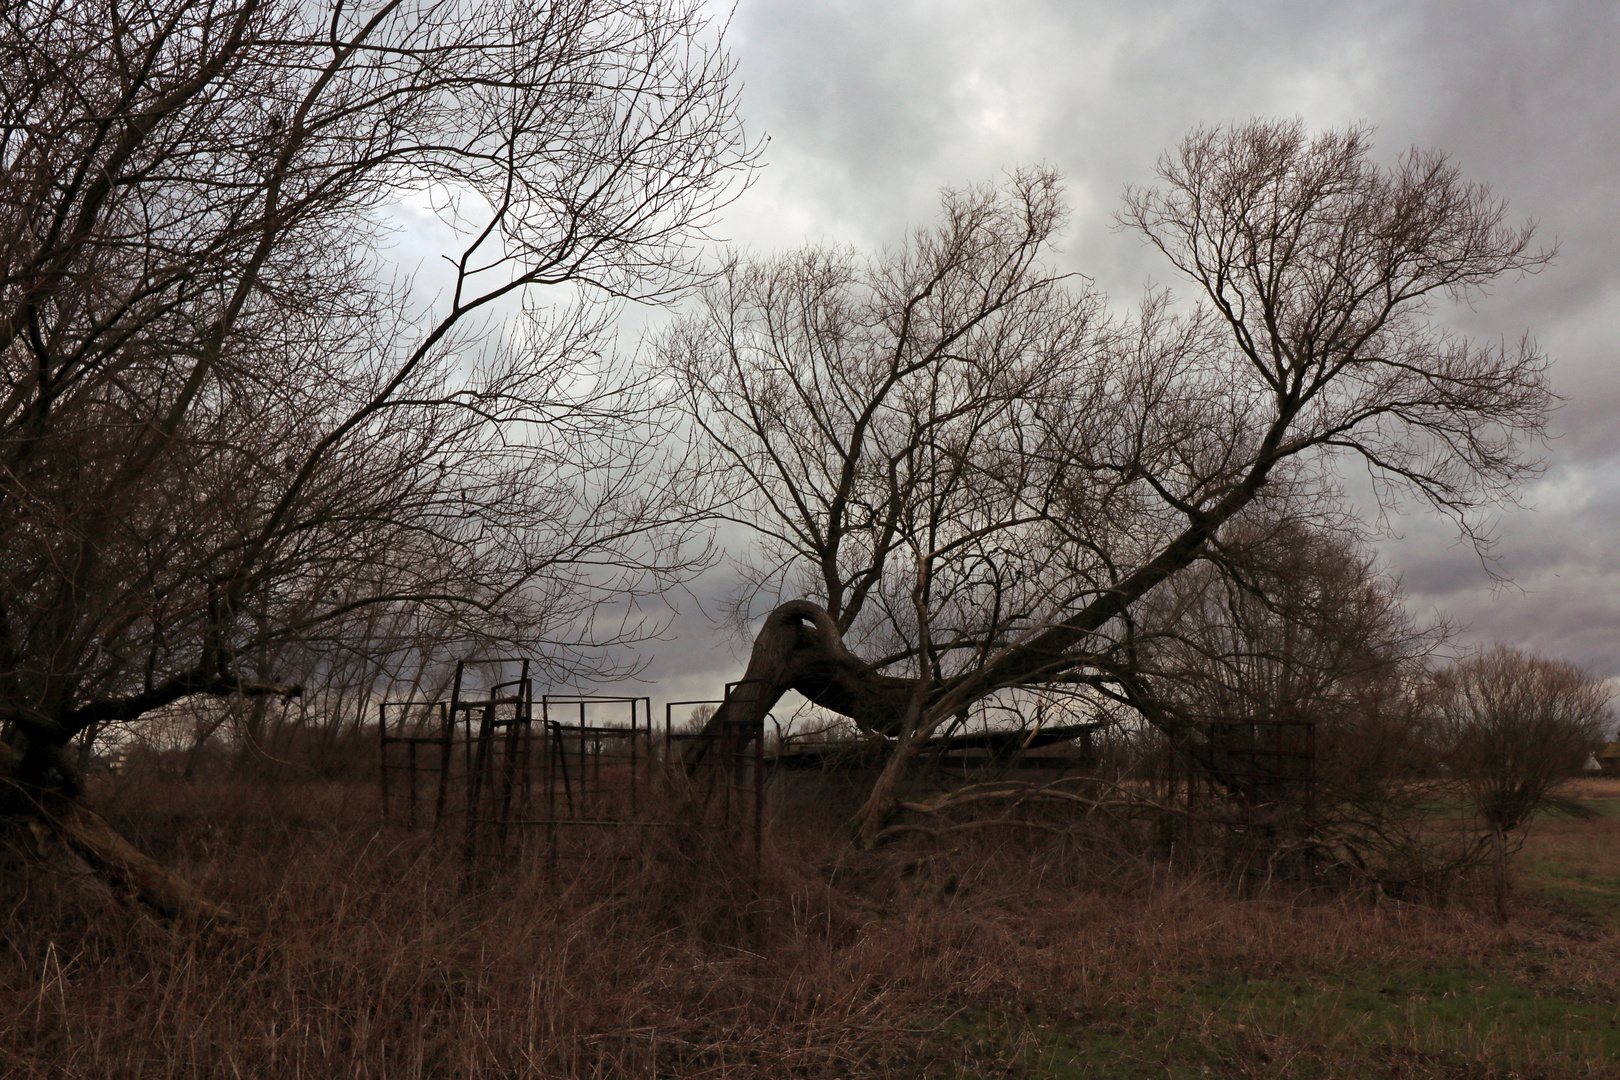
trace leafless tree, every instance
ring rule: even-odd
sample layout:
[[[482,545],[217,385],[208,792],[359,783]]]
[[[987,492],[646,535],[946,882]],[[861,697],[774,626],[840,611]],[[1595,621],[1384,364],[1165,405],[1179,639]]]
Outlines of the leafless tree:
[[[379,607],[447,621],[456,640],[515,642],[571,664],[589,660],[589,647],[636,637],[634,622],[603,620],[604,608],[690,563],[670,485],[647,482],[674,452],[647,421],[645,386],[616,367],[606,337],[610,300],[664,301],[693,280],[700,230],[734,192],[753,155],[736,118],[731,64],[694,2],[381,0],[359,5],[282,0],[23,1],[0,10],[0,565],[0,717],[6,728],[5,798],[46,816],[84,856],[172,912],[196,898],[139,857],[75,800],[77,780],[62,747],[91,725],[128,723],[189,695],[293,694],[280,663],[338,648]],[[386,251],[403,200],[436,211],[448,246],[435,254],[436,296],[399,277]]]
[[[970,608],[966,581],[938,582],[939,574],[962,576],[1029,514],[1018,503],[1035,482],[1025,444],[1039,434],[1042,410],[1094,348],[1099,306],[1087,292],[1072,292],[1040,260],[1062,217],[1059,187],[1050,171],[1012,176],[1006,186],[947,193],[940,227],[916,232],[909,247],[867,260],[841,249],[815,249],[756,264],[734,260],[704,296],[705,308],[666,339],[664,353],[687,397],[688,409],[731,480],[732,518],[752,530],[757,545],[742,563],[739,622],[747,624],[759,595],[814,594],[843,633],[900,661],[918,648],[912,585],[920,551],[937,579],[923,588]]]
[[[1318,871],[1334,868],[1385,892],[1442,887],[1478,854],[1469,840],[1431,828],[1435,802],[1445,798],[1432,726],[1432,662],[1451,639],[1447,622],[1419,623],[1409,614],[1399,579],[1383,570],[1352,534],[1286,518],[1234,521],[1198,561],[1146,597],[1126,618],[1132,656],[1103,688],[1150,720],[1176,750],[1222,788],[1272,862],[1292,849],[1309,855]]]
[[[812,599],[788,601],[764,619],[740,694],[716,725],[758,714],[788,688],[896,737],[896,750],[863,812],[862,838],[874,843],[921,741],[972,703],[1009,688],[1129,671],[1129,614],[1151,591],[1197,564],[1238,524],[1283,507],[1303,517],[1329,514],[1337,469],[1365,466],[1383,499],[1416,498],[1446,514],[1483,547],[1476,510],[1508,495],[1533,467],[1524,447],[1539,436],[1548,402],[1544,360],[1530,341],[1484,346],[1449,333],[1433,320],[1440,302],[1470,299],[1504,277],[1536,271],[1550,256],[1531,247],[1531,227],[1507,225],[1505,205],[1438,154],[1413,150],[1388,169],[1373,162],[1365,130],[1308,135],[1298,122],[1198,130],[1158,163],[1159,186],[1127,192],[1120,222],[1158,248],[1195,286],[1198,303],[1181,309],[1165,294],[1149,295],[1134,318],[1101,325],[1095,299],[1043,270],[1038,251],[1058,222],[1055,182],[1020,178],[1001,197],[982,192],[948,197],[944,225],[857,273],[852,259],[815,254],[738,275],[711,298],[705,320],[672,344],[694,389],[691,410],[729,459],[746,492],[742,516],[776,542],[766,575],[794,566],[813,581]],[[840,381],[871,368],[927,387],[963,385],[963,435],[951,442],[918,424],[914,443],[874,444],[869,417],[932,417],[929,408],[875,393],[855,409],[840,404]],[[858,596],[894,598],[883,614],[895,643],[859,631]],[[981,503],[965,518],[934,496],[936,474]],[[904,470],[919,459],[945,466],[919,487]],[[857,645],[882,641],[869,663],[843,644],[853,629]],[[853,495],[856,478],[868,478],[871,494]],[[1048,362],[1051,375],[1018,380]]]
[[[1143,713],[1156,715],[1169,734],[1184,735],[1207,723],[1312,723],[1325,740],[1365,742],[1364,724],[1382,700],[1421,679],[1431,655],[1448,639],[1446,624],[1420,625],[1408,615],[1399,581],[1384,572],[1353,537],[1299,521],[1234,521],[1199,561],[1171,579],[1137,606],[1126,619],[1130,657],[1124,680],[1112,685]],[[1332,757],[1345,762],[1357,756],[1348,745]]]
[[[1557,804],[1555,788],[1578,773],[1587,758],[1602,746],[1603,737],[1611,721],[1608,688],[1572,665],[1498,646],[1437,673],[1438,745],[1449,771],[1490,831],[1498,915],[1506,918],[1506,854],[1512,835],[1525,828],[1538,810]]]

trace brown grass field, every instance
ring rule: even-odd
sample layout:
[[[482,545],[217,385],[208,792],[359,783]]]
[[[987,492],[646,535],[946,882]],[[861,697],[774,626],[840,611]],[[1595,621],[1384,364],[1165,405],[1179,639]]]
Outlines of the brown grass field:
[[[775,827],[760,862],[696,828],[603,840],[604,858],[550,868],[542,859],[465,867],[454,842],[377,828],[374,798],[363,785],[157,786],[108,799],[108,811],[129,836],[241,913],[243,932],[160,924],[101,887],[11,854],[0,876],[0,1075],[7,1077],[1348,1077],[1547,1078],[1620,1077],[1620,781],[1583,781],[1568,791],[1601,813],[1594,820],[1538,819],[1516,861],[1512,919],[1502,926],[1466,882],[1442,904],[1279,886],[1241,891],[1227,880],[1077,843],[986,835],[948,848],[927,840],[863,855],[829,829]]]

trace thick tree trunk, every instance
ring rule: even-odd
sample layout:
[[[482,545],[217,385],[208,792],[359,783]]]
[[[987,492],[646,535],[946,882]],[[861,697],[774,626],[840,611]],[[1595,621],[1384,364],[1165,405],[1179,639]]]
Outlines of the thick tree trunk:
[[[107,882],[121,888],[167,918],[234,922],[231,912],[207,899],[199,890],[135,848],[100,815],[85,805],[80,780],[65,750],[42,735],[30,736],[19,731],[15,737],[25,748],[0,743],[0,813],[48,830]]]
[[[919,683],[913,689],[895,748],[878,777],[860,813],[858,840],[861,847],[870,850],[877,846],[879,835],[897,805],[900,786],[930,733],[918,730],[918,723],[928,695],[926,688]]]
[[[188,783],[194,782],[197,768],[208,743],[229,718],[229,713],[225,713],[213,720],[200,723],[195,730],[192,742],[186,753],[181,779]]]
[[[703,738],[689,748],[686,759],[689,769],[702,761],[719,738],[760,725],[768,711],[788,689],[796,689],[812,702],[855,720],[863,729],[887,735],[901,735],[918,686],[915,680],[882,675],[847,650],[836,623],[823,608],[800,599],[777,607],[758,633],[744,678],[706,726]],[[917,711],[919,735],[928,734],[928,724],[919,722],[925,713],[953,713],[1001,688],[1050,682],[1067,674],[1074,664],[1073,650],[1169,577],[1193,563],[1215,532],[1251,501],[1265,483],[1288,417],[1275,422],[1267,437],[1267,449],[1240,484],[1164,546],[1157,555],[1071,616],[1002,654],[985,667],[929,688]],[[863,809],[862,835],[875,836],[891,805],[878,798]],[[909,759],[897,753],[879,784],[890,800]]]
[[[168,919],[199,919],[231,923],[235,918],[228,910],[210,900],[199,890],[135,848],[98,814],[74,800],[58,814],[46,814],[47,823],[75,853],[107,880],[127,889],[143,902]]]
[[[893,806],[893,793],[916,751],[909,744],[932,733],[926,715],[954,713],[1001,688],[1050,682],[1068,674],[1075,662],[1073,651],[1154,588],[1195,561],[1217,529],[1250,502],[1264,484],[1274,455],[1269,450],[1242,481],[1208,513],[1198,516],[1149,561],[1067,619],[1054,624],[1021,645],[1007,650],[986,666],[920,691],[916,680],[883,675],[848,651],[835,621],[823,608],[807,600],[790,601],[773,610],[757,635],[744,678],[705,727],[703,736],[686,754],[688,769],[702,762],[719,739],[759,728],[770,708],[791,688],[816,704],[850,718],[867,731],[901,737],[901,745],[887,765],[861,815],[861,837],[874,839]],[[1276,423],[1266,439],[1273,448],[1287,422]]]
[[[823,608],[803,599],[783,604],[770,613],[756,637],[746,673],[704,728],[703,737],[689,747],[684,758],[689,768],[698,764],[711,752],[714,742],[730,733],[759,728],[768,712],[790,688],[816,704],[850,718],[866,730],[891,736],[902,728],[917,682],[881,674],[846,650],[835,622]]]
[[[265,727],[269,698],[262,696],[248,701],[240,699],[232,702],[230,712],[236,715],[245,706],[247,711],[239,726],[241,743],[233,769],[238,775],[263,770],[272,760],[264,749],[266,738]]]

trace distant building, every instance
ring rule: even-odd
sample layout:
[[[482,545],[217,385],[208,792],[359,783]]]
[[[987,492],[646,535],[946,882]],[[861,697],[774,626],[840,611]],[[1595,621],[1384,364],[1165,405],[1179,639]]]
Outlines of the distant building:
[[[124,772],[128,763],[128,754],[124,752],[94,754],[89,760],[86,771],[88,775],[94,776],[101,775],[118,775]]]
[[[1620,775],[1620,741],[1608,745],[1599,757],[1603,775]]]

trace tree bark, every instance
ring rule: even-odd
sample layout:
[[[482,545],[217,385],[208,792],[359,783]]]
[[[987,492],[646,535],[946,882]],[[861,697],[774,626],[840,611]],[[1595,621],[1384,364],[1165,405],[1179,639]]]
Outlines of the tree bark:
[[[859,815],[860,827],[858,841],[861,847],[870,850],[878,846],[878,837],[898,803],[898,791],[905,776],[927,737],[927,732],[919,731],[918,723],[928,695],[926,686],[919,681],[914,685],[896,746],[874,784],[871,792]]]
[[[848,651],[833,619],[824,609],[807,600],[787,602],[771,612],[758,634],[743,678],[705,725],[702,736],[688,748],[684,761],[690,769],[703,761],[717,739],[726,734],[758,727],[778,700],[791,688],[816,704],[850,718],[866,730],[891,736],[901,730],[918,682],[881,674]]]
[[[211,901],[199,890],[135,848],[101,816],[78,802],[71,802],[58,814],[44,814],[46,823],[68,846],[103,878],[128,890],[158,913],[170,919],[196,919],[227,923],[235,923],[235,916],[225,908]]]
[[[10,719],[5,742],[0,740],[0,816],[50,831],[104,880],[128,893],[166,918],[207,920],[219,924],[237,921],[227,909],[207,899],[201,891],[138,850],[108,822],[86,804],[82,775],[67,751],[70,740],[85,729],[115,719],[156,696],[162,705],[186,695],[175,689],[198,675],[189,675],[166,686],[122,701],[94,701],[55,719],[37,713]],[[195,688],[194,693],[240,695],[253,700],[261,711],[270,696],[297,697],[302,687],[251,683],[221,675]],[[156,705],[129,714],[136,717]]]
[[[1214,528],[1207,519],[1189,529],[1146,567],[1070,619],[1055,625],[1021,648],[1008,651],[992,666],[956,679],[925,685],[917,679],[883,675],[846,649],[836,622],[827,611],[809,600],[789,601],[770,612],[756,637],[745,673],[704,727],[701,737],[685,749],[682,761],[689,772],[702,764],[721,739],[761,737],[764,717],[790,688],[816,704],[853,720],[864,730],[898,739],[860,814],[859,842],[872,847],[895,804],[895,794],[920,747],[934,728],[925,718],[944,704],[952,714],[1002,686],[1035,684],[1063,674],[1074,663],[1065,653],[1194,557]]]
[[[0,743],[0,813],[50,831],[104,880],[122,889],[166,918],[235,923],[235,916],[193,886],[135,848],[107,820],[84,804],[81,780],[64,747],[37,734],[18,732],[24,748]]]

